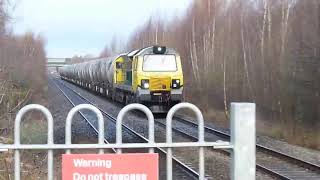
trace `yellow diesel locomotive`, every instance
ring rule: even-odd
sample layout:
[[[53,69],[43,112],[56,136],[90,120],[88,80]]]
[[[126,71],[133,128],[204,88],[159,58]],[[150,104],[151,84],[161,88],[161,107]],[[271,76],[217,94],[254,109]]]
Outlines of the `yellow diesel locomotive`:
[[[127,104],[135,102],[143,104],[150,108],[153,112],[158,113],[167,112],[173,105],[182,101],[183,95],[183,74],[181,62],[179,54],[174,49],[161,46],[151,46],[114,57],[102,58],[82,63],[66,66],[59,69],[59,72],[62,79],[67,80],[111,98],[113,100]]]

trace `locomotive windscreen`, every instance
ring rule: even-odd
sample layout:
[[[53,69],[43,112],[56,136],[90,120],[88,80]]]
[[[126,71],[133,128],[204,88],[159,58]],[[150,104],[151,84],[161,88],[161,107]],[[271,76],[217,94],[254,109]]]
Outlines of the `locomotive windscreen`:
[[[166,72],[171,71],[169,72],[177,71],[177,67],[175,55],[144,55],[143,66],[143,71],[163,72]]]

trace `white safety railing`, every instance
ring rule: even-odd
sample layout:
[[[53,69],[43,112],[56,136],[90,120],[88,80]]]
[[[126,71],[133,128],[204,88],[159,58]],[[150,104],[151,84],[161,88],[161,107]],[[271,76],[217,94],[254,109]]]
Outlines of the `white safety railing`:
[[[231,178],[234,180],[251,180],[255,179],[256,164],[255,149],[255,104],[251,103],[231,103],[231,142],[225,142],[221,141],[213,142],[207,142],[203,139],[205,134],[203,117],[201,112],[195,105],[188,103],[180,103],[171,108],[166,119],[166,143],[158,143],[154,141],[154,118],[152,113],[146,106],[139,104],[131,104],[124,107],[118,114],[116,126],[116,143],[108,144],[104,144],[104,121],[101,112],[94,106],[87,104],[83,104],[73,107],[66,118],[66,129],[65,144],[54,144],[53,139],[53,119],[51,114],[48,109],[40,105],[31,104],[26,106],[19,111],[15,119],[14,136],[14,144],[0,144],[0,151],[14,150],[15,162],[15,179],[20,180],[20,150],[29,149],[40,149],[48,151],[48,170],[47,179],[52,180],[54,176],[53,163],[53,150],[65,149],[67,154],[70,154],[72,149],[99,149],[99,153],[102,154],[104,149],[116,149],[118,153],[122,153],[122,149],[127,148],[148,148],[150,153],[154,153],[154,148],[167,148],[167,179],[172,180],[172,149],[179,147],[197,147],[199,150],[199,179],[205,179],[205,163],[204,148],[209,147],[219,149],[231,149]],[[31,110],[38,110],[44,114],[48,122],[48,135],[47,144],[20,144],[20,123],[24,114]],[[71,125],[73,117],[77,112],[84,109],[91,110],[96,114],[98,121],[98,144],[71,144]],[[172,119],[175,112],[182,108],[186,108],[191,109],[195,113],[198,123],[198,142],[172,142]],[[122,122],[126,113],[132,110],[139,110],[143,112],[147,115],[148,123],[148,143],[122,143]]]
[[[20,142],[20,126],[22,118],[26,113],[32,110],[37,110],[43,113],[45,116],[48,122],[47,141],[47,145],[51,147],[54,143],[54,139],[53,141],[54,136],[53,129],[53,119],[52,115],[48,109],[40,105],[35,104],[31,104],[24,107],[20,110],[16,116],[15,120],[14,135],[14,146],[12,149],[21,145]],[[18,180],[20,179],[20,152],[19,148],[14,150],[15,174],[15,179]],[[48,149],[48,161],[47,159],[48,167],[48,180],[52,180],[53,178],[53,151],[52,149]]]
[[[121,145],[122,143],[122,122],[125,115],[130,111],[135,110],[139,110],[146,114],[148,121],[148,144],[152,145],[155,143],[154,138],[154,117],[151,111],[146,106],[139,104],[130,104],[121,109],[121,110],[118,115],[116,125],[116,143],[117,145]],[[149,153],[153,153],[154,152],[154,148],[149,148]],[[117,153],[121,153],[122,151],[121,149],[117,149]]]
[[[195,113],[197,121],[198,121],[198,144],[205,143],[204,138],[204,122],[203,117],[201,112],[195,105],[188,103],[181,103],[176,105],[170,109],[167,115],[166,122],[166,141],[168,144],[172,144],[172,119],[174,115],[178,110],[182,108],[186,108],[191,109]],[[204,161],[204,147],[199,146],[199,179],[204,179],[205,175],[205,171],[204,166],[205,162]],[[172,179],[172,149],[170,146],[167,150],[167,179],[170,180]]]
[[[71,145],[71,136],[72,138],[71,132],[71,128],[72,120],[74,116],[78,111],[86,109],[89,110],[93,111],[96,115],[98,119],[98,143],[99,145],[103,145],[104,143],[104,123],[103,116],[99,109],[91,105],[85,104],[80,104],[80,105],[73,107],[70,111],[67,116],[65,130],[65,135],[66,133],[65,140],[65,144],[67,145]],[[104,152],[104,150],[103,149],[99,149],[99,154],[103,154]],[[72,150],[68,149],[66,150],[66,154],[70,154]]]

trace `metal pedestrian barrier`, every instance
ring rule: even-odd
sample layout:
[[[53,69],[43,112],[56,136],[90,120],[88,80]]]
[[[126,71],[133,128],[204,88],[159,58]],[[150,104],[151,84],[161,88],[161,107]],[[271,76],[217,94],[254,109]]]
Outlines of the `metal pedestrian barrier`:
[[[195,105],[188,103],[181,103],[176,105],[170,109],[167,115],[166,122],[166,141],[168,144],[172,144],[172,119],[174,115],[179,109],[186,108],[191,109],[195,113],[197,121],[198,121],[198,144],[205,143],[204,138],[204,122],[203,117],[201,112]],[[204,147],[199,146],[199,179],[204,179],[204,172],[205,174],[204,165]],[[172,148],[169,147],[167,150],[167,179],[170,180],[172,179]]]
[[[72,138],[71,132],[71,128],[72,120],[75,114],[81,110],[83,110],[85,109],[93,111],[96,115],[98,120],[98,129],[99,127],[98,134],[98,143],[99,145],[103,145],[104,143],[104,122],[102,114],[99,109],[91,105],[87,104],[80,104],[80,105],[73,107],[70,111],[67,116],[65,130],[65,135],[66,133],[65,140],[65,144],[67,145],[71,145],[71,136]],[[103,154],[104,152],[104,150],[103,149],[99,149],[99,154]],[[68,149],[66,150],[66,154],[70,154],[72,150]]]
[[[28,112],[32,110],[37,110],[43,113],[45,116],[48,122],[47,141],[47,146],[53,146],[54,143],[53,138],[54,137],[53,130],[53,119],[52,115],[48,109],[40,105],[35,104],[31,104],[24,107],[20,110],[16,116],[15,120],[14,135],[14,144],[13,148],[7,148],[10,149],[14,149],[15,173],[15,179],[18,180],[20,179],[20,149],[17,147],[21,146],[20,141],[20,126],[22,119],[23,116]],[[48,167],[48,180],[52,180],[53,178],[53,150],[48,148],[48,161],[47,159]],[[31,144],[31,149],[33,149]]]
[[[53,151],[60,149],[66,150],[66,154],[70,154],[72,149],[98,149],[100,154],[104,153],[103,149],[116,149],[116,153],[122,153],[122,149],[126,148],[145,148],[149,149],[149,153],[153,153],[155,148],[163,148],[167,150],[166,167],[167,165],[167,180],[172,180],[172,157],[173,159],[172,149],[180,147],[195,147],[199,149],[199,179],[205,179],[205,159],[204,152],[205,148],[227,149],[231,149],[231,168],[230,175],[232,180],[251,180],[255,179],[256,167],[255,144],[255,103],[231,103],[231,115],[230,119],[231,123],[231,137],[230,142],[219,141],[215,142],[205,142],[205,136],[204,121],[202,113],[195,105],[188,103],[181,103],[172,107],[169,111],[166,118],[166,143],[159,143],[155,142],[154,124],[154,117],[152,113],[146,106],[139,104],[130,104],[124,107],[118,114],[116,126],[116,143],[109,144],[105,144],[104,139],[104,121],[100,110],[93,106],[88,104],[83,104],[73,107],[66,118],[66,129],[65,144],[54,144],[53,139],[53,119],[51,114],[48,109],[40,105],[33,104],[23,107],[18,113],[15,120],[14,135],[14,144],[0,144],[0,151],[14,150],[15,168],[14,172],[16,180],[20,180],[20,150],[40,149],[48,151],[48,158],[47,162],[48,170],[47,178],[50,180],[54,179],[53,160]],[[48,132],[47,144],[20,144],[20,123],[24,114],[32,110],[38,110],[44,114],[48,122]],[[73,117],[77,112],[85,109],[90,110],[96,114],[98,121],[98,144],[71,144],[71,125]],[[174,114],[181,108],[186,108],[191,110],[195,113],[198,124],[198,142],[172,142],[172,123]],[[148,121],[148,143],[122,143],[122,123],[125,116],[128,112],[134,110],[139,110],[146,114]]]
[[[122,109],[121,110],[118,115],[116,125],[116,143],[117,145],[121,145],[122,143],[122,124],[124,116],[130,111],[135,110],[139,110],[146,114],[148,121],[148,144],[153,145],[154,145],[154,117],[150,109],[143,105],[134,103],[135,104],[130,104],[126,106]],[[149,148],[149,153],[153,153],[154,152],[154,148]],[[122,151],[121,149],[117,149],[117,153],[121,153]]]

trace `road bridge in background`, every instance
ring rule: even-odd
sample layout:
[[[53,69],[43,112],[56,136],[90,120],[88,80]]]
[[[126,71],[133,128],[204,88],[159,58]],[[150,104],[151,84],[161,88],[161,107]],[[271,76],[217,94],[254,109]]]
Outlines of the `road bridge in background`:
[[[54,70],[57,71],[59,67],[63,67],[63,66],[67,65],[67,63],[69,58],[47,58],[47,64],[48,70],[52,70],[50,71]]]
[[[47,67],[61,67],[66,65],[68,60],[68,58],[47,58]]]

